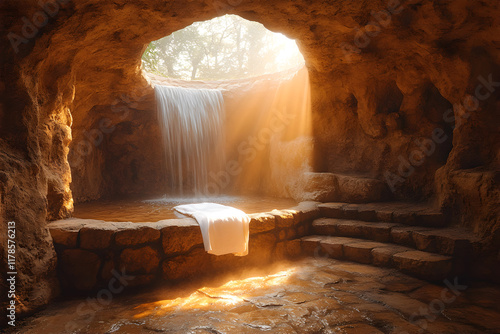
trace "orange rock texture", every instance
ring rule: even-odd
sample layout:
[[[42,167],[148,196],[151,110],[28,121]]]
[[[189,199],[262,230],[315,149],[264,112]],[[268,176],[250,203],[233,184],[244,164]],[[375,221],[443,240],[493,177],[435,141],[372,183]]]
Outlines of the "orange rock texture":
[[[0,3],[2,30],[0,41],[2,51],[0,91],[0,186],[1,246],[5,245],[7,221],[16,221],[19,282],[17,293],[22,312],[28,312],[46,303],[57,291],[54,271],[56,259],[46,221],[70,216],[74,199],[81,201],[112,195],[155,192],[162,178],[152,161],[160,157],[152,88],[141,69],[141,55],[150,41],[161,38],[194,22],[230,13],[263,23],[270,30],[283,33],[296,40],[305,59],[311,83],[313,134],[315,143],[314,170],[318,172],[353,173],[387,181],[396,198],[436,199],[437,204],[452,215],[454,224],[466,225],[487,236],[492,243],[500,242],[499,193],[500,27],[500,5],[495,1],[455,0],[297,1],[285,0],[115,1],[111,2],[94,0],[8,1]],[[6,253],[2,247],[1,257],[4,261]]]

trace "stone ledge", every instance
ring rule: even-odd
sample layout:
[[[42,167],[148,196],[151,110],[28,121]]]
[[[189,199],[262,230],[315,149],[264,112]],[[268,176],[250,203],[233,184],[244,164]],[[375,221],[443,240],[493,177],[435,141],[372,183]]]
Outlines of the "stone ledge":
[[[72,229],[56,228],[52,228],[50,231],[54,243],[57,244],[65,246],[69,248],[76,248],[77,246],[79,231],[79,229]]]
[[[465,229],[455,228],[447,228],[448,229],[414,231],[412,235],[414,241],[417,249],[430,252],[436,252],[441,254],[450,255],[456,254],[465,255],[473,253],[474,245],[480,241],[480,239]]]
[[[308,200],[324,202],[333,201],[341,201],[353,203],[363,203],[387,200],[391,195],[385,182],[380,180],[363,176],[348,175],[329,173],[324,173],[306,172],[302,177],[301,181],[303,190],[300,196],[300,200]]]
[[[124,272],[136,277],[130,284],[135,286],[149,284],[162,278],[166,280],[185,280],[207,273],[210,269],[225,270],[242,265],[259,265],[278,259],[295,257],[301,254],[301,241],[294,239],[308,232],[310,222],[319,216],[320,212],[315,202],[306,202],[286,210],[275,210],[270,213],[251,214],[249,249],[249,255],[242,257],[230,255],[216,256],[206,253],[203,248],[203,241],[200,228],[197,222],[193,218],[163,220],[149,223],[109,222],[98,220],[72,218],[49,223],[48,227],[52,235],[59,258],[60,280],[67,282],[65,289],[87,291],[106,285],[115,271]]]
[[[352,204],[340,202],[320,203],[318,207],[325,218],[352,219],[364,221],[377,221],[388,222],[406,225],[413,225],[431,227],[441,227],[447,224],[446,218],[444,214],[428,205],[420,203],[396,202],[366,203],[356,204]]]
[[[442,255],[419,251],[409,251],[407,252],[399,253],[394,255],[393,259],[398,269],[406,273],[422,278],[433,281],[439,281],[448,277],[452,272],[453,266],[451,257]]]
[[[373,262],[372,255],[372,249],[377,248],[383,247],[386,245],[382,243],[365,241],[363,242],[359,242],[344,244],[343,249],[345,258],[349,260],[357,262],[366,264],[370,264]]]
[[[114,234],[117,229],[113,226],[106,226],[106,224],[101,224],[101,226],[86,226],[80,229],[80,248],[85,249],[89,249],[93,250],[98,249],[106,249],[112,247],[112,238]]]
[[[171,254],[187,252],[194,247],[203,244],[202,234],[199,226],[194,219],[184,219],[180,220],[176,220],[173,222],[166,223],[161,229],[162,238],[161,239],[163,250],[165,254]]]
[[[315,220],[312,225],[314,233],[319,234],[343,237],[351,237],[368,239],[381,242],[389,242],[391,239],[391,232],[392,228],[399,227],[400,225],[393,223],[383,223],[379,222],[377,223],[360,221],[329,218],[321,218]]]
[[[125,230],[117,231],[115,234],[115,244],[118,246],[131,246],[143,244],[153,242],[158,240],[161,236],[161,232],[157,229],[152,227],[144,226],[139,226],[135,227],[132,227]]]
[[[402,246],[396,245],[384,245],[383,247],[379,247],[372,249],[373,264],[378,266],[389,267],[394,267],[393,256],[396,254],[408,251],[414,251],[414,249]]]
[[[250,214],[249,216],[251,219],[249,229],[250,234],[265,232],[276,229],[276,219],[274,215],[266,213],[257,213],[255,214]]]
[[[298,213],[299,215],[299,221],[303,223],[312,221],[317,218],[321,217],[321,213],[318,207],[319,204],[321,204],[320,202],[310,201],[303,201],[305,202],[301,202],[296,206],[286,210],[284,211],[294,211]]]
[[[337,259],[343,259],[345,254],[344,253],[344,245],[352,243],[361,242],[364,240],[358,239],[347,238],[341,237],[333,237],[329,236],[331,237],[327,237],[320,241],[320,246],[322,251],[330,257]]]
[[[289,228],[296,224],[297,224],[297,220],[299,219],[298,215],[296,211],[278,210],[274,210],[268,213],[272,215],[275,217],[276,221],[276,228]]]

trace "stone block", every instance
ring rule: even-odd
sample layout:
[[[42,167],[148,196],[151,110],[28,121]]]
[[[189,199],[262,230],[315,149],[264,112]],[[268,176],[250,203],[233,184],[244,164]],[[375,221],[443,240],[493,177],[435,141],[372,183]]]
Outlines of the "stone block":
[[[371,250],[372,254],[372,262],[374,265],[388,267],[393,267],[393,255],[407,251],[413,251],[414,249],[402,246],[394,245],[389,245],[389,244],[382,247],[377,247]]]
[[[263,234],[254,235],[249,238],[249,253],[246,259],[254,264],[264,264],[270,262],[272,253],[277,242],[276,236],[271,233],[265,233]]]
[[[346,203],[322,203],[324,204],[319,204],[318,207],[322,216],[328,218],[335,218],[340,219],[345,218],[344,216],[344,212],[343,207],[347,205]]]
[[[274,215],[265,213],[257,213],[255,214],[250,214],[249,216],[251,219],[249,227],[250,234],[252,234],[270,231],[275,229],[276,225],[276,219]]]
[[[391,241],[394,243],[410,247],[415,247],[415,243],[413,237],[413,233],[416,231],[423,231],[428,230],[428,228],[415,226],[396,226],[391,229]]]
[[[343,250],[344,246],[350,243],[360,242],[362,240],[356,239],[347,238],[339,237],[325,237],[320,242],[322,252],[332,258],[338,259],[342,259],[344,256],[344,252]]]
[[[286,230],[287,233],[286,238],[289,240],[295,239],[298,235],[297,231],[295,230],[297,229],[291,228]]]
[[[85,226],[80,231],[80,248],[87,249],[107,249],[111,247],[112,240],[113,234],[119,229],[113,225],[104,223],[99,225]]]
[[[387,222],[392,222],[393,220],[393,212],[390,210],[381,209],[379,210],[377,209],[375,213],[376,219],[376,221]]]
[[[300,202],[297,206],[290,209],[290,210],[294,210],[300,212],[300,223],[309,222],[310,222],[315,219],[320,217],[321,215],[320,209],[318,208],[319,202],[309,201],[303,201],[305,202]]]
[[[385,182],[380,180],[365,177],[335,174],[338,181],[338,192],[340,197],[339,201],[351,203],[361,203],[378,202],[386,200],[390,197],[390,193]]]
[[[346,237],[350,237],[361,238],[365,235],[363,234],[364,230],[364,224],[363,222],[347,220],[338,220],[336,221],[331,221],[331,223],[335,224],[337,233],[336,235]]]
[[[53,243],[61,245],[71,248],[76,248],[77,246],[77,242],[78,238],[79,230],[59,228],[50,228],[50,233],[53,239]]]
[[[209,260],[211,264],[213,269],[217,272],[226,271],[230,271],[241,265],[245,260],[245,256],[236,256],[232,254],[221,255],[217,256],[216,255],[208,254]]]
[[[423,211],[417,213],[417,221],[418,225],[432,227],[442,227],[446,225],[447,223],[446,217],[443,213],[434,211]]]
[[[304,236],[308,234],[308,225],[302,224],[304,225],[301,225],[296,228],[298,238]]]
[[[325,173],[307,172],[302,176],[301,183],[302,191],[300,195],[300,200],[307,201],[328,202],[336,200],[338,189],[338,183],[337,179],[335,175],[331,173]]]
[[[412,234],[413,240],[417,249],[422,251],[429,252],[437,252],[436,239],[434,233],[434,231],[414,231]]]
[[[367,264],[372,264],[372,249],[379,247],[383,247],[386,245],[381,243],[375,242],[370,242],[360,242],[345,244],[343,248],[344,256],[346,259],[357,262]]]
[[[284,241],[277,243],[273,255],[275,260],[283,260],[287,258],[288,257],[286,249],[286,242]]]
[[[194,247],[203,244],[202,234],[199,226],[194,219],[180,219],[178,220],[170,220],[168,225],[161,228],[162,242],[163,249],[165,254],[168,255],[179,253],[185,253]]]
[[[287,228],[291,227],[295,224],[297,219],[294,215],[294,213],[288,211],[282,210],[274,210],[270,212],[270,214],[275,216],[276,222],[276,227],[279,228]]]
[[[382,222],[378,223],[364,223],[362,226],[362,233],[364,238],[380,242],[389,242],[391,239],[391,231],[394,227],[398,227],[399,225],[392,223],[385,223]]]
[[[445,228],[447,229],[426,230],[415,232],[413,236],[418,249],[428,251],[433,251],[441,254],[450,255],[471,256],[473,251],[473,245],[480,240],[479,238],[470,231],[459,228]]]
[[[308,236],[300,239],[301,241],[301,246],[302,254],[306,255],[307,256],[315,256],[315,254],[319,254],[319,252],[321,249],[320,242],[322,239],[321,237],[313,236]]]
[[[163,261],[162,268],[162,275],[163,279],[168,280],[193,279],[201,276],[210,274],[211,265],[209,256],[202,248],[197,248],[186,254],[177,256]]]
[[[300,256],[301,256],[301,240],[299,239],[293,239],[295,240],[290,240],[285,242],[286,249],[286,253],[288,257],[292,258],[296,258]]]
[[[321,218],[314,220],[312,226],[313,233],[321,235],[332,235],[332,236],[337,234],[337,229],[335,224],[332,223],[336,221],[336,220],[329,218]]]
[[[158,252],[150,247],[146,246],[138,249],[130,249],[128,248],[123,250],[120,255],[120,260],[121,268],[124,268],[127,273],[139,273],[148,274],[153,273],[157,270],[159,265],[160,259]]]
[[[299,257],[302,253],[301,246],[301,240],[299,239],[293,239],[295,240],[290,240],[277,243],[274,252],[274,258],[277,260],[281,260],[286,259],[295,258]]]
[[[419,251],[407,251],[409,252],[398,253],[393,256],[394,263],[396,264],[397,268],[404,272],[414,275],[420,278],[432,281],[440,281],[448,277],[452,271],[452,257]]]
[[[133,246],[158,241],[162,233],[157,229],[151,227],[143,226],[138,226],[115,232],[115,244],[120,247]]]
[[[359,218],[359,210],[358,212],[359,206],[356,204],[348,204],[344,206],[343,205],[342,211],[343,209],[343,215],[344,219],[354,220],[358,220]]]

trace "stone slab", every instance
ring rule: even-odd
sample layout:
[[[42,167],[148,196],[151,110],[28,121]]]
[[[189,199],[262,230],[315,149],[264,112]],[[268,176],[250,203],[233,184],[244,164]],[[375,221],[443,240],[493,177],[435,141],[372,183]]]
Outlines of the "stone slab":
[[[270,231],[275,229],[276,225],[276,219],[274,215],[265,213],[257,213],[255,214],[250,214],[249,216],[251,219],[249,227],[250,234],[252,234]]]
[[[352,243],[344,244],[343,249],[344,253],[344,257],[349,260],[361,263],[368,264],[372,264],[372,249],[379,247],[384,247],[385,244],[374,242],[364,241],[366,242],[356,242]]]
[[[396,266],[400,270],[424,279],[434,281],[440,281],[448,277],[452,271],[452,257],[431,253],[419,251],[410,251],[406,252],[394,254],[393,259]]]

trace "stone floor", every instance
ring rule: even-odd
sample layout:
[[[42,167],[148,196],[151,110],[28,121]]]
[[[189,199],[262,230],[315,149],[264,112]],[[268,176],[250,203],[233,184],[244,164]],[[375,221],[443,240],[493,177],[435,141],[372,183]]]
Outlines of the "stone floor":
[[[94,297],[54,303],[49,308],[18,324],[15,330],[7,333],[39,334],[52,333],[216,333],[348,333],[364,334],[373,333],[500,333],[500,287],[476,283],[465,286],[452,281],[442,285],[434,285],[405,275],[393,270],[377,268],[365,265],[328,259],[307,258],[296,262],[284,263],[258,271],[241,273],[239,278],[227,277],[203,283],[194,283],[173,287],[160,287],[141,292],[129,293],[114,289],[114,294],[108,290],[101,290]]]

